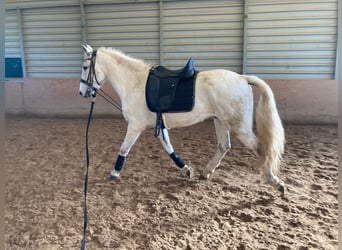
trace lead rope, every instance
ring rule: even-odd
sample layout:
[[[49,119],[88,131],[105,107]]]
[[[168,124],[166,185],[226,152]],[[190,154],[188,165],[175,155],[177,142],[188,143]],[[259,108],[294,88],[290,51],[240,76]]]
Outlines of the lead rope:
[[[84,221],[83,234],[83,238],[81,244],[81,250],[85,250],[86,240],[86,232],[88,223],[87,206],[87,196],[88,182],[89,162],[89,157],[88,138],[88,133],[92,116],[93,111],[95,102],[95,98],[93,98],[91,102],[90,112],[89,113],[87,125],[86,130],[86,171],[84,183]]]

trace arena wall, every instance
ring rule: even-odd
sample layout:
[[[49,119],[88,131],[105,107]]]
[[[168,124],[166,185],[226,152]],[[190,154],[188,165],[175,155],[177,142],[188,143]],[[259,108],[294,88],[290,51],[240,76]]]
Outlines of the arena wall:
[[[39,117],[80,118],[87,117],[89,110],[89,101],[78,95],[79,79],[54,79],[32,78],[24,78],[26,79],[12,80],[5,82],[6,100],[6,113],[10,115],[23,115]],[[285,123],[300,124],[337,124],[338,120],[338,82],[335,80],[281,80],[273,79],[267,81],[273,90],[281,117]],[[94,116],[99,117],[123,117],[118,111],[100,97],[97,97]],[[111,87],[108,85],[103,88],[115,98],[118,99]],[[254,98],[257,100],[258,96],[257,90]]]

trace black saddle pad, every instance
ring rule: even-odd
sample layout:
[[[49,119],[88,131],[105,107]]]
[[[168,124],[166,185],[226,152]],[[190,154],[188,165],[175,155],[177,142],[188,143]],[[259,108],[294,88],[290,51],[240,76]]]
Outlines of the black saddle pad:
[[[159,113],[172,112],[187,112],[191,111],[194,105],[195,95],[195,80],[197,73],[195,70],[191,76],[184,77],[180,77],[174,74],[165,75],[164,73],[161,78],[159,73],[155,73],[151,70],[148,77],[145,92],[147,105],[150,111]]]

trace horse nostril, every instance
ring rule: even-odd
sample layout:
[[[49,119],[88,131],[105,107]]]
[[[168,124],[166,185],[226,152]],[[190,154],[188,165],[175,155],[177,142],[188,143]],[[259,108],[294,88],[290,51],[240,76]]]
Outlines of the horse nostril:
[[[79,91],[79,93],[82,97],[83,96],[81,91]]]

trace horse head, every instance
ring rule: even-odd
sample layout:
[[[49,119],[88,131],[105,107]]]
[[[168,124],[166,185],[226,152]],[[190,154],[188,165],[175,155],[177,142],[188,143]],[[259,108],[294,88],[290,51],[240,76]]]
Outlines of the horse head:
[[[98,50],[94,50],[91,46],[87,44],[88,45],[82,45],[83,50],[84,54],[84,58],[82,68],[79,91],[80,95],[86,98],[89,97],[94,97],[96,96],[96,92],[100,89],[102,85],[105,80],[105,75],[101,69],[101,66],[96,63],[97,51]]]

